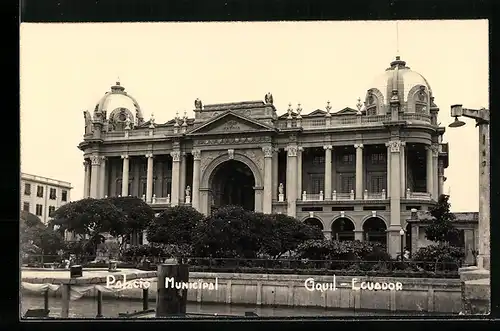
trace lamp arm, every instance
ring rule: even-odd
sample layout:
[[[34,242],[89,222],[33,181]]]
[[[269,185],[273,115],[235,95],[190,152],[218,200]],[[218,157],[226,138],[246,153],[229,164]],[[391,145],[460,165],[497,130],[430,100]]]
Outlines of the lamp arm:
[[[481,110],[472,109],[462,108],[462,116],[476,120],[479,124],[485,123],[489,123],[490,118],[488,109],[479,109]]]

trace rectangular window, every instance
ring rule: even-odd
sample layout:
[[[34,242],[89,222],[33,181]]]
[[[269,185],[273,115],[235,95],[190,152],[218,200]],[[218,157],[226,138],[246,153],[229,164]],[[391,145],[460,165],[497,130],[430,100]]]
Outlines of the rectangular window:
[[[373,153],[375,154],[371,154],[371,164],[374,165],[385,164],[386,162],[386,154],[384,153]]]
[[[36,215],[38,216],[42,216],[43,212],[43,206],[40,204],[36,204]]]
[[[66,190],[62,190],[61,199],[62,201],[66,202],[67,200],[67,192]]]
[[[320,165],[325,163],[325,157],[323,156],[314,156],[312,160],[312,164],[315,165]]]
[[[24,202],[23,205],[23,211],[30,212],[30,203],[28,202]]]
[[[39,186],[38,184],[37,189],[37,197],[43,197],[43,186]]]
[[[306,193],[316,194],[319,194],[321,190],[322,191],[324,192],[324,174],[310,174],[309,177],[309,191],[311,191]]]
[[[352,165],[354,164],[354,160],[355,158],[354,154],[344,154],[343,156],[342,154],[341,160],[340,160],[343,165]]]
[[[52,216],[55,210],[55,206],[49,206],[49,217],[53,217]]]
[[[379,175],[375,176],[371,176],[370,183],[369,192],[372,193],[381,193],[383,188],[384,190],[386,185],[386,180],[385,176]]]
[[[373,108],[367,109],[366,114],[368,116],[372,116],[377,115],[377,108],[375,107],[371,107]]]
[[[26,182],[24,189],[24,194],[27,195],[31,195],[31,184],[27,183]]]
[[[353,189],[354,191],[355,179],[355,175],[343,174],[341,174],[340,177],[340,189],[341,193],[350,193]]]
[[[49,199],[54,200],[56,199],[56,189],[54,188],[50,188],[49,197]]]

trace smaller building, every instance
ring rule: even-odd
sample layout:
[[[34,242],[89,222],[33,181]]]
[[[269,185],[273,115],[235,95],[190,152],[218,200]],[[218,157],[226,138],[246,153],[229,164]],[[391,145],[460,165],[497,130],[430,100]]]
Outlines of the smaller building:
[[[70,192],[72,188],[71,184],[68,182],[30,174],[21,173],[21,181],[20,204],[21,210],[27,211],[34,214],[39,217],[44,224],[47,224],[53,212],[61,206],[70,201]]]
[[[454,213],[455,217],[454,224],[459,232],[458,242],[452,244],[464,248],[465,256],[465,263],[473,266],[476,262],[474,256],[474,252],[478,250],[478,244],[479,240],[478,233],[478,222],[479,212],[458,212]],[[411,218],[407,220],[406,235],[406,242],[412,244],[406,245],[412,254],[420,248],[425,247],[434,243],[425,238],[425,227],[429,225],[433,220],[428,211],[420,211],[412,210],[411,214]]]

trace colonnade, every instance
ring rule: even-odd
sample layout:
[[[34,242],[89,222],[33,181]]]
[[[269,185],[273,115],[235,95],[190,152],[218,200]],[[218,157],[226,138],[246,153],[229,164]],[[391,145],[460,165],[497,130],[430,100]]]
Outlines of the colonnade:
[[[392,140],[386,143],[387,151],[387,195],[391,202],[391,214],[400,215],[400,199],[405,197],[407,185],[406,180],[407,168],[406,159],[405,142],[398,140]],[[303,153],[306,148],[295,143],[284,147],[287,154],[286,161],[286,191],[284,195],[287,206],[287,215],[296,217],[296,203],[301,197],[302,193]],[[269,145],[262,147],[264,160],[263,179],[263,195],[262,212],[267,213],[272,213],[272,202],[278,196],[279,186],[278,149]],[[96,154],[85,160],[84,197],[103,198],[106,194],[107,189],[106,170],[107,157]],[[186,154],[177,149],[169,153],[172,160],[172,182],[170,203],[173,207],[183,201],[186,184]],[[438,145],[426,146],[427,190],[435,200],[441,192],[444,179],[442,171],[438,171],[439,167],[438,160]],[[337,173],[333,160],[332,153],[335,148],[331,145],[324,145],[324,200],[332,200],[333,174]],[[191,202],[193,207],[200,211],[200,198],[199,194],[200,182],[202,176],[200,166],[202,155],[202,151],[198,149],[191,150],[193,156]],[[363,152],[365,146],[361,143],[355,143],[355,197],[358,201],[363,199],[364,187],[364,178]],[[153,192],[153,169],[154,157],[153,153],[148,153],[143,156],[147,159],[146,202],[152,202]],[[129,170],[130,156],[124,153],[121,157],[122,163],[122,179],[121,196],[128,196]],[[390,219],[400,219],[396,217]]]

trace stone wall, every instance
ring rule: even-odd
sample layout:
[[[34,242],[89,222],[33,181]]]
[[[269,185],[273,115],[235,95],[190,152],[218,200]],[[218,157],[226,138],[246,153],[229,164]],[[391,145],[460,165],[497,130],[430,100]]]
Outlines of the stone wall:
[[[188,290],[188,302],[235,304],[280,306],[321,307],[335,309],[350,309],[400,311],[448,313],[458,313],[461,309],[461,287],[459,279],[429,279],[407,278],[359,277],[359,281],[386,282],[401,282],[402,290],[398,291],[382,290],[374,291],[362,290],[358,291],[352,290],[351,283],[352,277],[336,277],[337,290],[309,291],[303,286],[306,279],[311,278],[320,283],[332,283],[333,276],[281,275],[249,274],[211,273],[201,273],[191,272],[190,281],[194,282],[200,279],[207,282],[214,282],[217,276],[218,286],[217,290]],[[133,298],[140,299],[142,295],[142,290],[124,290],[120,295],[121,298]],[[157,287],[156,279],[149,279],[152,283],[149,294],[151,300],[156,299]],[[103,293],[104,297],[114,294]]]

